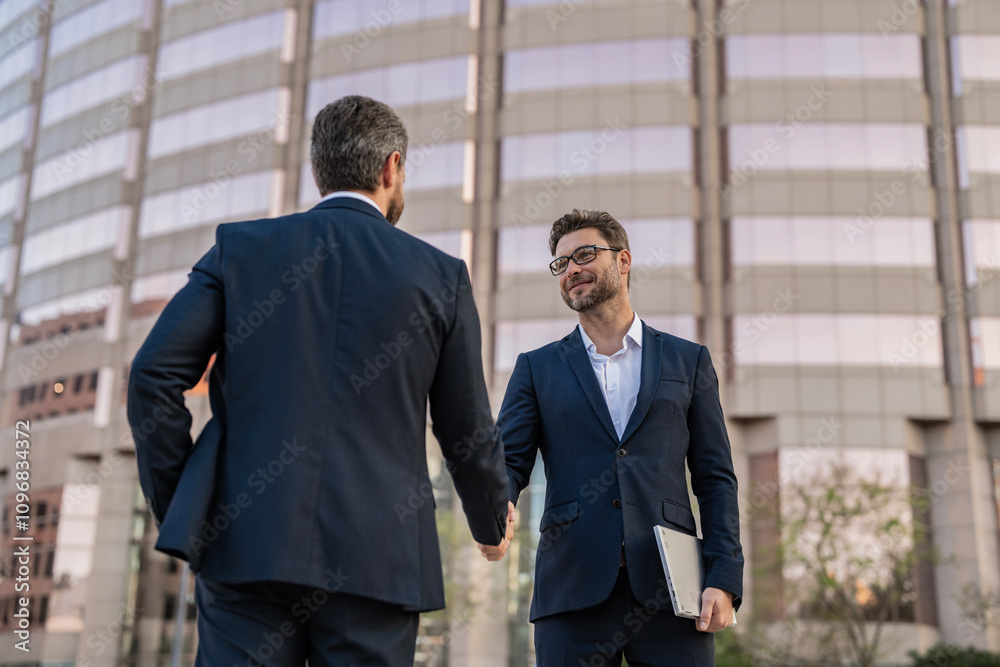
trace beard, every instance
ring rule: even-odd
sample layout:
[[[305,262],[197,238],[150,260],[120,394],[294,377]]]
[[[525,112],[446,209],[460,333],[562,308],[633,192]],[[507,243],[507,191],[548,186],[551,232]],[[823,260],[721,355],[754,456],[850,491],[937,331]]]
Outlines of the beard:
[[[567,283],[567,289],[561,291],[561,295],[565,303],[573,310],[577,312],[588,312],[595,309],[616,297],[620,291],[621,283],[621,276],[615,263],[593,279],[593,285],[589,293],[579,296],[571,296],[568,290],[584,281],[579,281],[573,284]]]
[[[386,215],[387,220],[394,226],[398,223],[404,208],[404,198],[401,181],[399,182],[393,192],[388,204]]]

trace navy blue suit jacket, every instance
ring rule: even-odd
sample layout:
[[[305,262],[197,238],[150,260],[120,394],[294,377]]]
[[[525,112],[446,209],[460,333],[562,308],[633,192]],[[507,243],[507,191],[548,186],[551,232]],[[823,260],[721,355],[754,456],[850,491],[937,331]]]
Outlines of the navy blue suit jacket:
[[[633,593],[640,601],[657,599],[659,582],[664,578],[653,527],[661,524],[695,535],[696,525],[690,506],[684,461],[690,467],[693,490],[699,501],[707,584],[735,594],[737,607],[742,595],[743,556],[739,538],[737,486],[718,390],[718,381],[707,348],[643,325],[641,380],[636,406],[619,440],[578,328],[561,340],[518,356],[498,420],[504,442],[511,499],[515,500],[527,485],[538,451],[545,465],[546,488],[530,620],[595,605],[607,599],[618,576],[623,543]]]
[[[480,325],[465,264],[396,228],[365,201],[335,197],[302,214],[218,226],[215,246],[195,265],[187,285],[169,302],[133,362],[128,388],[128,414],[135,440],[141,487],[161,528],[158,548],[188,560],[201,576],[223,582],[274,580],[334,589],[421,610],[444,607],[442,573],[425,448],[427,405],[475,540],[498,545],[505,530],[508,499],[502,446],[492,418],[483,374]],[[209,388],[213,417],[192,449],[190,417],[182,393],[196,384],[215,353]]]

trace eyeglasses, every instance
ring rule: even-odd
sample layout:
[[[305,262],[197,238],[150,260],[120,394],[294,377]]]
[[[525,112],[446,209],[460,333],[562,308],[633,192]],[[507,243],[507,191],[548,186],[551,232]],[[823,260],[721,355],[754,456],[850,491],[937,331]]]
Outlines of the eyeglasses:
[[[621,249],[606,246],[594,245],[586,245],[578,248],[569,256],[558,257],[549,264],[549,268],[554,276],[559,276],[567,270],[570,258],[578,265],[583,265],[596,260],[598,250],[603,250],[620,251]]]

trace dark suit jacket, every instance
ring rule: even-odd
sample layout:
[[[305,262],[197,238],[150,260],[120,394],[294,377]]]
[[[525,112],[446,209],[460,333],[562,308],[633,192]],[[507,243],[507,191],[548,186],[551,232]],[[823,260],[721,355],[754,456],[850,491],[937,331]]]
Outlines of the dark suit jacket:
[[[531,620],[558,613],[593,606],[607,599],[618,576],[623,542],[629,578],[638,601],[655,600],[664,575],[654,537],[654,526],[659,524],[695,534],[696,524],[690,507],[684,463],[690,467],[693,490],[699,500],[707,585],[742,596],[743,557],[739,537],[737,482],[718,392],[718,380],[706,347],[655,330],[643,324],[641,383],[634,409],[620,442],[578,329],[558,342],[518,356],[498,420],[504,442],[511,498],[515,500],[527,485],[537,452],[541,452],[546,477],[545,506],[541,519]]]
[[[480,325],[465,264],[394,227],[367,202],[337,197],[301,214],[218,226],[215,246],[195,265],[187,285],[170,301],[133,361],[128,390],[128,415],[135,439],[141,486],[162,530],[159,548],[191,561],[202,577],[225,582],[273,580],[327,587],[424,611],[445,606],[432,494],[425,457],[427,404],[475,540],[498,545],[505,530],[507,495],[502,445],[492,419],[482,368]],[[192,455],[191,416],[183,406],[183,392],[198,383],[213,354],[217,354],[209,382],[213,416]]]

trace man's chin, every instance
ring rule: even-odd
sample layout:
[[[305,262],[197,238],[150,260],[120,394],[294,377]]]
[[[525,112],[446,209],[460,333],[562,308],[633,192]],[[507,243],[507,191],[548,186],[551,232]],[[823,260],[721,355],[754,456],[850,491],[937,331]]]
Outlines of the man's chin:
[[[585,312],[591,309],[593,305],[590,299],[585,297],[579,298],[575,298],[564,294],[563,297],[564,302],[574,311],[579,312]]]

